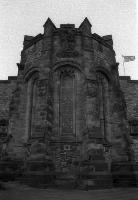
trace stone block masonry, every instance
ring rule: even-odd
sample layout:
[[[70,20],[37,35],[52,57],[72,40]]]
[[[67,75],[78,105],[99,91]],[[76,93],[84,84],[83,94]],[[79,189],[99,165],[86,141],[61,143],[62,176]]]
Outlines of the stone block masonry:
[[[18,64],[18,75],[15,80],[10,77],[8,81],[0,82],[0,106],[1,130],[7,130],[6,138],[1,140],[1,163],[0,174],[4,174],[10,173],[13,177],[22,176],[22,180],[30,184],[35,182],[39,179],[39,184],[46,185],[50,184],[61,185],[71,185],[85,188],[88,183],[90,188],[106,187],[110,187],[114,184],[127,185],[131,184],[135,182],[134,174],[132,169],[135,155],[132,150],[131,145],[131,138],[129,129],[130,125],[128,115],[133,117],[136,121],[137,113],[136,104],[134,108],[134,102],[137,98],[137,85],[130,83],[128,87],[135,88],[131,94],[127,90],[127,83],[119,77],[118,70],[118,64],[115,59],[115,53],[113,49],[113,41],[111,35],[101,37],[101,36],[91,32],[91,25],[87,17],[77,29],[74,24],[62,24],[58,29],[49,18],[44,25],[44,26],[44,34],[39,34],[35,37],[26,35],[24,38],[23,49],[21,53],[21,60]],[[134,100],[130,99],[133,94]],[[15,171],[13,168],[15,162]],[[123,169],[125,174],[122,175]]]

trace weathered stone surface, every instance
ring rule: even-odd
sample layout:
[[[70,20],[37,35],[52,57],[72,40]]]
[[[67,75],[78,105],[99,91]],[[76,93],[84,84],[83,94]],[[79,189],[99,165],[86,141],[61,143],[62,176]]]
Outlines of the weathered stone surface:
[[[138,123],[134,123],[134,119],[138,120],[137,98],[137,82],[121,79],[119,84],[118,64],[115,59],[115,53],[113,49],[112,36],[107,36],[101,37],[96,34],[91,34],[91,25],[87,18],[86,18],[78,29],[72,24],[65,24],[57,28],[49,18],[44,25],[44,35],[40,34],[35,37],[25,36],[24,41],[24,47],[21,54],[21,63],[18,64],[18,76],[15,80],[11,78],[7,81],[0,81],[0,116],[1,160],[7,159],[8,161],[13,160],[23,162],[23,172],[26,177],[28,172],[31,181],[33,174],[40,175],[49,173],[56,177],[58,183],[72,181],[84,184],[86,180],[90,186],[98,186],[100,180],[106,185],[112,185],[111,180],[112,171],[111,169],[112,163],[118,163],[118,169],[123,169],[124,163],[128,163],[138,156],[134,146],[131,149],[131,139],[129,133],[129,124],[131,124],[133,137]],[[135,152],[134,157],[132,149],[133,148]],[[126,169],[131,173],[129,167]],[[129,118],[131,123],[127,122]],[[102,172],[103,176],[99,173]]]
[[[131,140],[132,146],[132,150],[134,153],[134,159],[137,163],[138,161],[138,127],[138,81],[136,80],[131,80],[129,76],[123,77],[124,76],[120,77],[120,85],[123,92],[126,104],[127,113],[127,117],[129,122],[130,129],[130,134],[132,141]]]

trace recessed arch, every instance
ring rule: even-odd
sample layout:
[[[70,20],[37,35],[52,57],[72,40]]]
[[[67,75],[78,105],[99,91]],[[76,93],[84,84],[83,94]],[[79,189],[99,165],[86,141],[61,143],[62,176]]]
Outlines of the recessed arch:
[[[30,69],[25,78],[25,83],[27,87],[27,97],[26,114],[26,134],[27,138],[31,138],[32,136],[32,126],[34,110],[34,102],[36,101],[36,97],[37,83],[39,79],[39,74],[38,70]]]
[[[36,75],[39,76],[39,71],[38,67],[34,67],[32,68],[25,72],[27,73],[24,74],[24,79],[26,83],[30,78],[34,76],[34,74],[38,74]]]
[[[55,122],[56,130],[60,138],[61,137],[71,137],[74,141],[76,137],[81,137],[81,133],[79,130],[80,126],[84,126],[78,122],[79,120],[78,115],[82,115],[80,116],[83,117],[83,113],[80,108],[82,101],[80,104],[79,100],[80,96],[81,96],[85,86],[84,85],[86,77],[84,73],[80,67],[80,65],[75,64],[71,62],[59,62],[58,64],[54,65],[53,71],[54,89],[55,93],[54,94],[55,110],[54,109],[55,117]]]
[[[75,68],[81,72],[85,75],[84,71],[82,70],[80,64],[76,63],[78,62],[70,61],[61,61],[57,63],[53,66],[53,71],[57,71],[56,70],[61,68],[67,65],[73,68]]]
[[[98,87],[99,93],[98,98],[99,106],[100,110],[99,108],[100,124],[102,134],[106,140],[110,140],[110,124],[108,123],[110,118],[110,89],[111,81],[109,77],[109,76],[110,75],[105,72],[107,71],[99,70],[98,69],[97,74]]]
[[[111,73],[106,69],[103,67],[99,66],[96,68],[96,72],[100,72],[105,75],[105,76],[110,83],[113,83],[113,77]]]
[[[72,74],[64,72],[60,75],[60,89],[59,96],[60,100],[59,105],[60,111],[60,134],[63,135],[76,133],[75,132],[73,123],[75,119],[74,113],[75,109],[74,111],[75,102],[74,100],[75,92],[74,88],[75,82],[75,74]]]

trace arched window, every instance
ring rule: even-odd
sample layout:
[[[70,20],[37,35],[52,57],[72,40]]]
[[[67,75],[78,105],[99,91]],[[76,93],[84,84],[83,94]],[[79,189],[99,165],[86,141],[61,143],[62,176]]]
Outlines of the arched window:
[[[60,111],[59,109],[60,115],[60,132],[62,135],[69,134],[73,134],[75,133],[75,129],[74,125],[75,117],[74,115],[75,111],[75,96],[74,91],[75,93],[74,80],[75,76],[73,72],[63,72],[61,73],[60,82]]]
[[[38,117],[37,113],[38,99],[38,80],[36,79],[34,79],[32,86],[32,92],[31,107],[31,117],[30,122],[31,122],[30,126],[31,130],[30,131],[31,137],[35,136],[35,127],[37,120],[37,115]]]
[[[27,82],[27,107],[26,111],[27,109],[26,124],[27,124],[26,127],[26,136],[30,138],[32,138],[34,135],[34,127],[37,116],[37,109],[38,97],[37,92],[38,94],[38,86],[37,88],[38,82],[38,74],[37,72],[33,74],[32,75],[28,81]]]
[[[102,133],[105,139],[106,137],[106,140],[109,136],[108,131],[109,133],[109,107],[110,109],[109,100],[109,81],[105,74],[101,73],[103,72],[98,72],[97,74],[99,90],[99,98],[100,114],[100,122]]]

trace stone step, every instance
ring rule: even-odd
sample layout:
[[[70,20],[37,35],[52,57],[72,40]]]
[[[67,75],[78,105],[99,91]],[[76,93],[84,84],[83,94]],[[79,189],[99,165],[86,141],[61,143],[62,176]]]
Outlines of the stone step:
[[[52,177],[48,175],[36,174],[32,173],[34,174],[25,174],[21,177],[18,178],[18,181],[21,183],[34,187],[42,188],[46,188],[52,186],[54,186],[54,182]]]
[[[77,187],[76,180],[72,178],[68,179],[70,178],[57,178],[55,181],[55,183],[56,187],[60,188],[69,189],[75,189]]]

